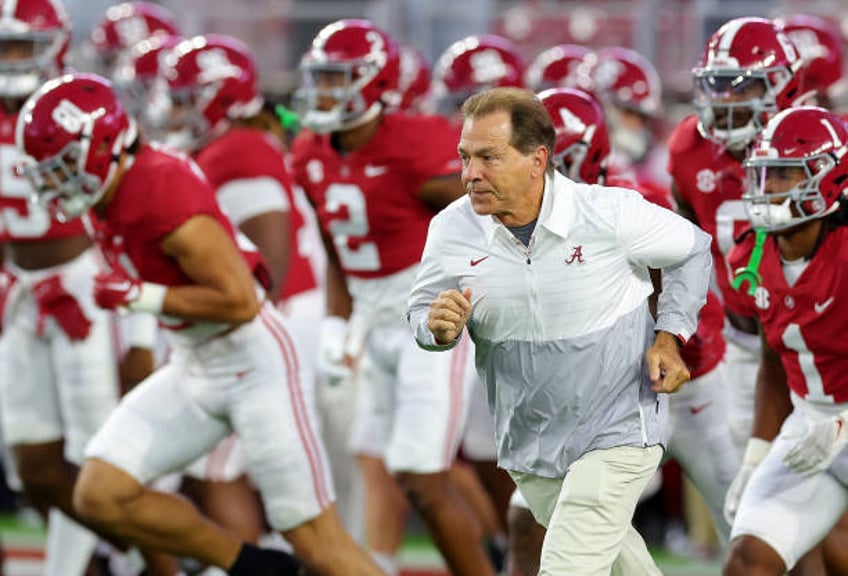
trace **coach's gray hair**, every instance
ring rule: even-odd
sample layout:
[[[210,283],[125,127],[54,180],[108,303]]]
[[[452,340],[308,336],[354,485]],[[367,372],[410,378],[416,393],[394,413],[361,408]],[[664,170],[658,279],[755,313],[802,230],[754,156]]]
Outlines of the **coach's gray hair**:
[[[510,145],[526,156],[542,145],[549,151],[546,169],[549,175],[553,175],[554,171],[553,157],[556,137],[553,123],[545,107],[531,91],[517,88],[503,87],[494,88],[474,94],[464,102],[462,109],[464,119],[480,117],[503,111],[510,115],[512,131]]]

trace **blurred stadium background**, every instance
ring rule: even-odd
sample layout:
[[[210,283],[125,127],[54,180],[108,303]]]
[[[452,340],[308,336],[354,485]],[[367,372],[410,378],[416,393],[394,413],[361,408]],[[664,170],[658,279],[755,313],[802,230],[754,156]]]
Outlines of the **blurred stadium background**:
[[[365,17],[380,25],[402,42],[412,45],[433,60],[453,42],[467,35],[491,32],[503,35],[515,41],[528,61],[545,48],[561,43],[574,43],[594,47],[620,45],[634,48],[652,61],[660,72],[669,100],[685,101],[690,94],[691,72],[709,35],[728,19],[741,16],[775,16],[797,13],[815,14],[832,21],[848,33],[848,5],[842,0],[510,0],[160,0],[161,4],[174,11],[185,34],[220,32],[238,36],[253,49],[262,74],[263,86],[269,93],[286,94],[298,84],[297,63],[317,31],[325,24],[343,17]],[[85,60],[84,44],[89,32],[108,6],[117,2],[106,0],[65,0],[74,24],[73,55],[82,64]]]

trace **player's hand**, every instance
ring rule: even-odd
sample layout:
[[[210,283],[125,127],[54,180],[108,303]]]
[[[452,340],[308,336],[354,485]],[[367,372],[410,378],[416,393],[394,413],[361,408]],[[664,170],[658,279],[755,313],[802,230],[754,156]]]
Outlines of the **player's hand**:
[[[744,491],[755,469],[767,454],[771,446],[771,442],[759,438],[751,437],[748,442],[741,466],[736,476],[729,487],[726,495],[723,510],[723,514],[728,523],[732,524],[739,506]]]
[[[447,344],[457,339],[465,326],[470,316],[472,308],[471,301],[471,288],[466,288],[462,293],[454,289],[441,292],[431,304],[428,316],[428,328],[433,334],[437,344]]]
[[[44,326],[47,318],[51,316],[71,341],[84,340],[89,334],[92,322],[87,318],[76,298],[65,289],[60,276],[54,275],[43,279],[33,285],[32,290],[38,309],[38,317],[36,331],[39,335],[43,333]]]
[[[791,469],[805,476],[812,475],[827,469],[848,443],[848,421],[844,415],[840,414],[839,416],[822,420],[808,426],[784,458],[784,463]]]
[[[671,393],[675,392],[686,382],[690,379],[690,372],[681,358],[679,342],[675,336],[665,331],[658,331],[652,346],[646,351],[646,359],[648,366],[650,379],[653,383],[652,390],[659,393]]]
[[[141,296],[141,281],[132,278],[120,271],[112,270],[96,274],[94,281],[94,298],[97,305],[104,309],[113,310],[121,308],[127,308]]]
[[[327,384],[334,386],[351,377],[352,371],[346,359],[345,348],[348,331],[348,321],[340,316],[327,316],[322,320],[321,329],[320,351],[318,369]]]

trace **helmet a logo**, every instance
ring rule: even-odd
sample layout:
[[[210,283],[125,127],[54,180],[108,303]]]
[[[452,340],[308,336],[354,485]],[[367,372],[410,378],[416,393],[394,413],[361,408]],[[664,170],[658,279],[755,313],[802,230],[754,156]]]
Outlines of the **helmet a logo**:
[[[798,55],[795,47],[786,35],[782,33],[777,34],[777,39],[782,48],[786,55],[787,59],[790,64],[796,62],[798,59]]]
[[[79,134],[91,123],[93,119],[92,115],[87,114],[69,100],[63,99],[53,111],[51,116],[53,120],[67,132],[71,134]]]
[[[127,18],[115,21],[115,31],[123,46],[130,46],[150,36],[150,31],[146,21],[143,17],[137,16]]]
[[[217,81],[225,79],[238,77],[241,71],[239,67],[233,64],[229,59],[225,51],[219,48],[214,48],[197,53],[197,65],[200,70],[199,77],[200,81],[204,83]]]
[[[472,79],[475,83],[484,84],[495,82],[501,78],[507,76],[509,68],[499,51],[492,49],[486,49],[472,54],[469,60],[472,70]]]
[[[828,49],[820,43],[817,35],[812,30],[798,29],[788,33],[790,38],[797,48],[802,58],[809,60],[813,60],[817,58],[825,58],[828,54]]]
[[[577,116],[567,108],[563,107],[559,109],[560,117],[565,131],[569,133],[582,134],[587,128],[586,124]]]
[[[614,60],[602,60],[597,66],[593,73],[593,77],[601,90],[607,90],[615,84],[624,71],[624,67],[621,63]]]

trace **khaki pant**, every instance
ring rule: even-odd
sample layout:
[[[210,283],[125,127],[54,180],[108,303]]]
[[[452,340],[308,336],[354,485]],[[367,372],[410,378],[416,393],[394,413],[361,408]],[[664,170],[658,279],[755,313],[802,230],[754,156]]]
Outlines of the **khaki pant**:
[[[572,576],[624,576],[661,575],[638,532],[632,526],[632,517],[641,492],[656,470],[662,455],[662,448],[656,445],[645,448],[627,446],[589,452],[570,465],[566,478],[553,479],[515,472],[511,474],[537,520],[547,529],[541,555],[539,576],[567,575]]]

